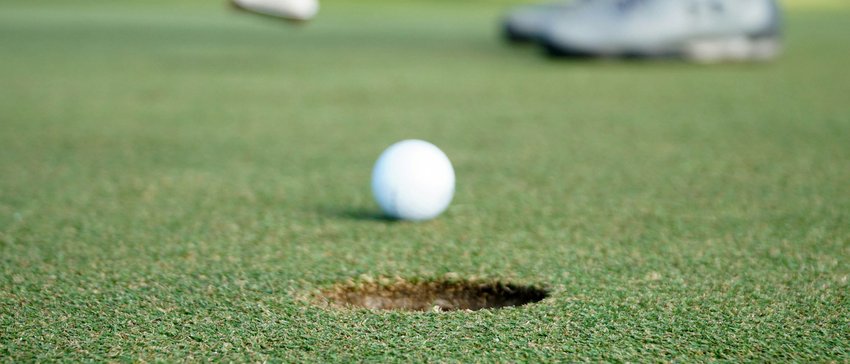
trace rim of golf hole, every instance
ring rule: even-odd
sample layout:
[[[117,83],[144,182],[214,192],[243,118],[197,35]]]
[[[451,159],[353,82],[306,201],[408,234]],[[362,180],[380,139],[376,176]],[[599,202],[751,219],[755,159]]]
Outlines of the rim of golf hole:
[[[473,311],[523,306],[541,301],[549,296],[549,290],[533,285],[523,285],[500,281],[456,280],[412,281],[400,279],[390,281],[370,282],[348,282],[335,285],[319,292],[318,297],[321,302],[330,307],[340,309],[350,309],[363,308],[374,310],[429,312],[464,311]]]

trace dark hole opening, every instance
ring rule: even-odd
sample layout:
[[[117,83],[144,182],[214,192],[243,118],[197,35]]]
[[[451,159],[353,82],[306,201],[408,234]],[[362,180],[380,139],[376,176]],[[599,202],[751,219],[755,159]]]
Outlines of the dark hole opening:
[[[541,301],[548,296],[548,292],[542,288],[499,282],[443,281],[421,282],[397,281],[389,284],[373,283],[364,283],[335,286],[321,292],[321,296],[330,306],[342,308],[359,307],[376,310],[433,311],[479,310],[521,306]]]

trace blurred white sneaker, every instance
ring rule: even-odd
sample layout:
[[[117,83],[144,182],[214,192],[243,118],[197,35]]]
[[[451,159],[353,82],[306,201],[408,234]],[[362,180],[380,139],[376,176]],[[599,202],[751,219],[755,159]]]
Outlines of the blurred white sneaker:
[[[775,0],[595,0],[584,2],[577,8],[549,20],[540,41],[551,54],[557,56],[602,57],[679,57],[702,62],[753,60],[767,60],[776,57],[781,51],[781,27],[780,10]]]
[[[238,9],[254,13],[278,18],[291,21],[306,21],[312,19],[317,13],[319,9],[319,5],[318,0],[231,0],[231,5]]]
[[[502,29],[504,38],[508,41],[518,43],[536,41],[540,36],[551,19],[556,17],[562,12],[568,11],[578,6],[578,4],[587,0],[560,0],[553,2],[539,4],[518,6],[510,10],[504,17],[502,21]]]

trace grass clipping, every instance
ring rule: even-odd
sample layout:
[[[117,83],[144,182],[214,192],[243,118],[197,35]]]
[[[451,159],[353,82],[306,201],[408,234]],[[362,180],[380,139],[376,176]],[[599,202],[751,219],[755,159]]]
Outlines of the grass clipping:
[[[447,281],[435,281],[413,282],[399,279],[393,282],[362,282],[336,285],[319,293],[321,299],[331,307],[342,308],[365,308],[373,310],[389,310],[435,312],[465,310],[472,311],[520,306],[540,301],[547,297],[548,291],[537,287],[498,282],[482,282],[457,280]]]

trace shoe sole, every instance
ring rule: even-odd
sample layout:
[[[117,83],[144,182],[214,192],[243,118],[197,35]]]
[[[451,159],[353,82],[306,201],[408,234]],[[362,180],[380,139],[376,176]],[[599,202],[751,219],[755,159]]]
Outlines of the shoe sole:
[[[556,58],[612,58],[635,59],[679,58],[700,63],[737,62],[756,62],[772,60],[780,54],[782,49],[780,37],[775,36],[748,36],[713,38],[694,40],[686,43],[676,49],[657,51],[627,51],[611,53],[602,53],[556,44],[550,40],[544,38],[540,42],[547,54]]]
[[[533,43],[537,37],[518,31],[508,23],[506,21],[502,28],[503,39],[509,43],[520,44],[529,43]]]
[[[768,61],[777,57],[781,52],[782,47],[779,37],[745,37],[731,37],[719,39],[710,39],[694,41],[686,44],[682,52],[684,58],[697,62],[704,63],[755,61]]]

